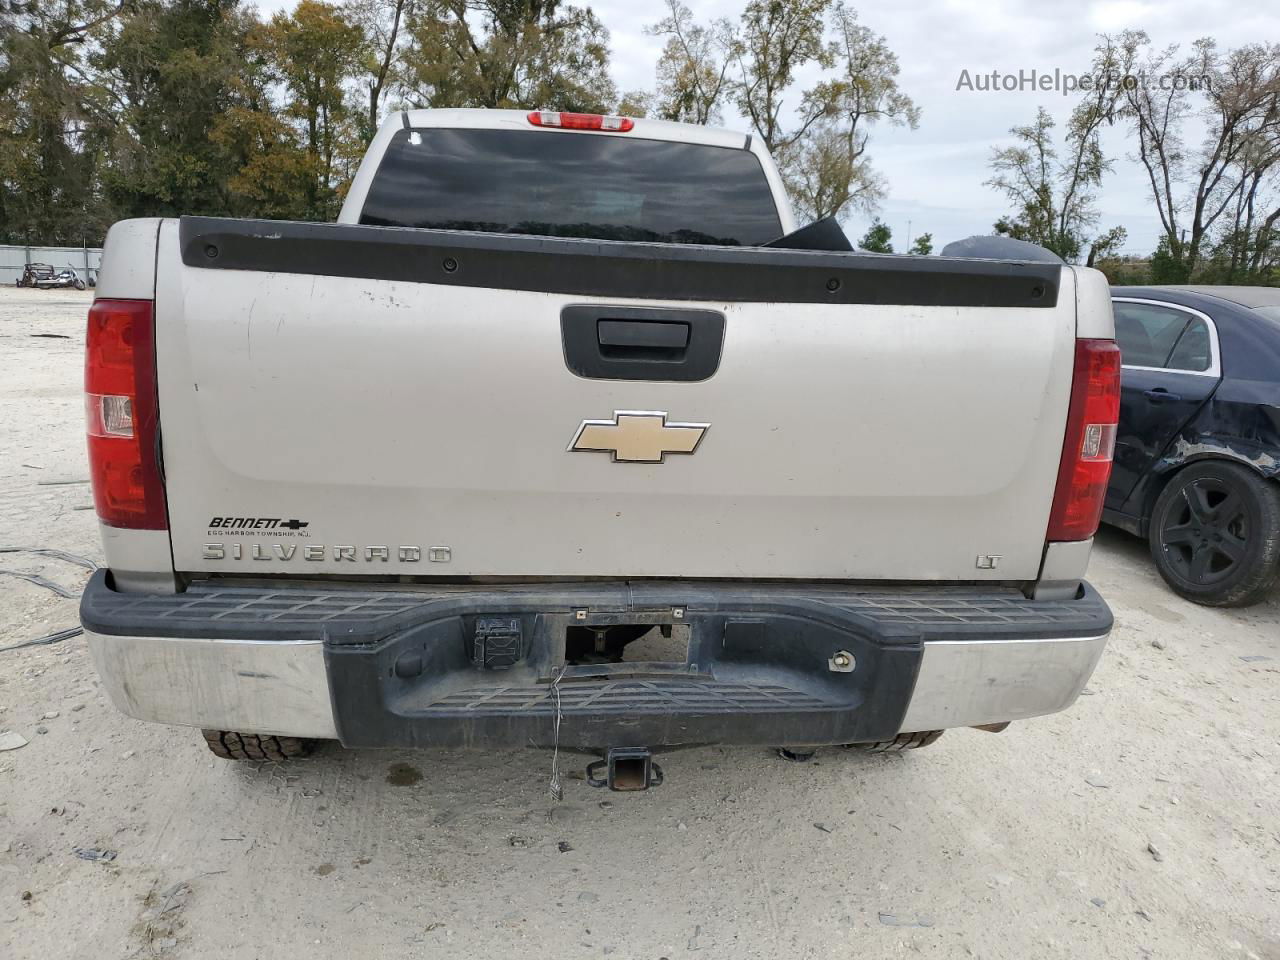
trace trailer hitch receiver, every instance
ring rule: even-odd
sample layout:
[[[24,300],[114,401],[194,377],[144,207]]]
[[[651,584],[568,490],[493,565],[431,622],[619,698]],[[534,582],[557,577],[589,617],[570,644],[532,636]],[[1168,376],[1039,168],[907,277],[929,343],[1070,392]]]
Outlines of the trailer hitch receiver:
[[[586,767],[587,782],[594,787],[606,787],[614,791],[639,791],[663,784],[663,773],[661,767],[654,762],[648,748],[636,747],[608,748],[605,758],[593,762]]]

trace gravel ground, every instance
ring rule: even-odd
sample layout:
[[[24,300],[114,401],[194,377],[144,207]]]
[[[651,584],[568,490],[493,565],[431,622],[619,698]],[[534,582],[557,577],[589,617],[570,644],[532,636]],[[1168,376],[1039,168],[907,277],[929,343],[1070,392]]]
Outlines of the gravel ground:
[[[807,765],[786,764],[760,749],[702,749],[664,757],[667,783],[644,795],[608,795],[568,778],[563,803],[548,800],[549,756],[531,751],[492,753],[323,750],[312,760],[287,766],[232,764],[211,758],[195,731],[142,724],[116,713],[100,688],[82,640],[0,653],[0,727],[30,742],[0,755],[0,955],[7,958],[120,957],[593,957],[1049,957],[1280,958],[1280,598],[1240,613],[1201,609],[1165,590],[1139,542],[1110,530],[1101,535],[1090,577],[1116,609],[1117,629],[1086,695],[1065,714],[1015,724],[1002,735],[956,730],[914,756],[874,758],[828,749]],[[83,451],[80,385],[85,293],[0,290],[0,545],[55,547],[100,559]],[[28,582],[0,576],[0,647],[76,623],[76,603]],[[35,573],[78,591],[87,573],[74,565],[31,555],[0,554],[0,568]],[[80,859],[73,848],[114,851],[108,863]]]

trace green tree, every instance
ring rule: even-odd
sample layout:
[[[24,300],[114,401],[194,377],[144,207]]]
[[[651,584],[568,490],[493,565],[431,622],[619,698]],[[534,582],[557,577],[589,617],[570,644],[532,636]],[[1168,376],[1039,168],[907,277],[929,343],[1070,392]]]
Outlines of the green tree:
[[[680,0],[668,0],[668,16],[650,28],[651,33],[668,38],[657,69],[658,91],[655,98],[660,116],[696,122],[716,122],[727,104],[744,114],[777,162],[791,198],[801,215],[815,220],[851,209],[873,210],[884,195],[883,181],[870,164],[867,152],[870,128],[880,122],[915,128],[920,112],[898,85],[899,63],[883,38],[858,22],[855,10],[838,0],[750,0],[736,26],[722,19],[700,26]],[[818,77],[805,89],[797,89],[800,77]]]
[[[236,29],[243,31],[243,41],[236,46],[243,58],[242,67],[232,79],[228,93],[230,104],[214,121],[209,133],[210,142],[221,149],[226,159],[224,187],[231,216],[276,219],[309,219],[328,211],[316,211],[310,204],[316,169],[297,122],[279,107],[278,97],[272,94],[281,77],[274,61],[277,54],[270,29],[254,17],[242,14]]]
[[[825,40],[825,18],[832,6],[831,0],[751,0],[742,14],[736,57],[739,75],[732,94],[736,105],[749,120],[770,151],[776,154],[799,140],[810,127],[821,119],[824,111],[821,104],[801,96],[799,113],[791,124],[784,115],[783,106],[799,71],[811,66],[825,69],[834,66],[835,48]]]
[[[925,232],[916,237],[908,252],[913,255],[926,256],[933,254],[933,241],[932,234]]]
[[[558,0],[424,0],[409,19],[410,41],[402,58],[400,81],[405,100],[413,106],[432,107],[542,108],[591,112],[605,112],[617,102],[617,92],[608,72],[608,32],[590,9],[564,5]]]
[[[869,252],[890,254],[894,252],[891,241],[891,228],[876,217],[871,226],[858,243],[859,249]]]
[[[1113,164],[1102,155],[1098,131],[1108,106],[1093,100],[1077,107],[1069,121],[1065,144],[1066,158],[1061,160],[1052,134],[1056,123],[1042,106],[1031,124],[1010,128],[1016,144],[993,150],[991,162],[993,177],[986,182],[1008,196],[1016,205],[1014,212],[999,219],[994,226],[994,232],[1041,245],[1069,262],[1079,260],[1099,215],[1095,206],[1096,190]],[[1110,230],[1091,245],[1090,259],[1095,259],[1102,247],[1114,246],[1118,238],[1123,241],[1123,231]]]
[[[361,82],[367,91],[367,111],[360,123],[362,139],[367,143],[371,140],[379,125],[384,100],[393,82],[404,52],[404,40],[408,32],[408,24],[416,10],[416,0],[347,0],[345,7],[352,19],[363,31],[366,43],[363,55]]]
[[[621,96],[615,109],[616,113],[623,116],[638,118],[649,116],[654,109],[654,101],[652,95],[642,90],[624,92]]]
[[[1276,193],[1276,172],[1280,167],[1280,43],[1255,43],[1224,51],[1210,37],[1196,41],[1186,56],[1175,45],[1156,51],[1145,33],[1130,30],[1107,42],[1128,52],[1142,74],[1181,81],[1126,86],[1118,116],[1127,121],[1136,137],[1139,161],[1146,174],[1164,238],[1152,262],[1171,275],[1194,277],[1215,242],[1229,261],[1231,272],[1249,274],[1274,256],[1274,230],[1280,223],[1280,199]],[[1187,123],[1194,124],[1199,146],[1188,145]]]
[[[802,218],[813,220],[836,215],[852,207],[863,210],[874,210],[885,193],[882,178],[864,161],[860,161],[845,132],[833,124],[821,123],[812,128],[796,141],[783,147],[775,157],[791,200]]]
[[[817,114],[818,121],[802,133],[795,145],[782,151],[782,172],[794,202],[804,215],[814,218],[835,215],[846,209],[872,210],[878,206],[885,193],[882,179],[867,157],[870,128],[878,123],[917,128],[920,112],[912,100],[898,87],[899,62],[884,38],[858,22],[855,10],[837,1],[829,16],[835,74],[805,92],[806,115]]]
[[[269,219],[305,220],[318,215],[309,200],[315,181],[315,165],[296,127],[284,115],[253,102],[233,106],[218,118],[210,132],[210,140],[236,159],[226,183],[230,215]]]
[[[91,131],[90,142],[98,142],[103,153],[102,188],[118,217],[200,214],[222,215],[234,212],[228,182],[244,159],[211,136],[228,112],[246,106],[245,74],[251,55],[248,37],[256,19],[237,8],[236,0],[134,0],[129,8],[98,40],[99,49],[89,56],[103,94],[103,120]],[[265,108],[265,95],[258,91],[259,107]]]
[[[649,35],[668,38],[657,66],[657,88],[654,111],[656,116],[668,120],[704,124],[720,122],[722,105],[732,82],[730,71],[738,51],[738,41],[733,23],[723,18],[704,25],[696,24],[691,9],[679,0],[667,0],[668,17],[645,29]]]
[[[1013,127],[1014,145],[993,150],[991,161],[993,176],[986,183],[1004,193],[1015,205],[1014,211],[995,222],[995,232],[1041,245],[1069,261],[1076,261],[1087,248],[1089,263],[1124,241],[1123,232],[1115,228],[1090,236],[1099,219],[1095,194],[1114,163],[1102,151],[1100,133],[1103,125],[1113,123],[1124,97],[1124,85],[1116,81],[1091,84],[1069,117],[1060,149],[1054,142],[1055,121],[1041,106],[1031,124]],[[1127,77],[1132,73],[1135,55],[1133,46],[1104,37],[1095,49],[1092,77]]]
[[[1101,260],[1115,257],[1126,242],[1128,234],[1126,228],[1120,226],[1116,226],[1097,236],[1091,242],[1086,259],[1086,266],[1093,267]]]
[[[105,119],[97,101],[101,94],[86,67],[84,36],[118,15],[120,7],[96,0],[52,0],[38,4],[0,4],[0,242],[75,244],[100,240],[111,217],[97,187],[99,154],[86,142],[93,122]]]
[[[362,29],[348,17],[343,9],[318,0],[302,0],[291,14],[277,13],[263,32],[265,48],[271,53],[273,71],[286,88],[285,114],[300,125],[309,168],[305,195],[307,219],[333,220],[364,148],[359,122],[367,116],[347,95],[361,68],[366,46]]]
[[[1173,253],[1167,237],[1161,237],[1158,243],[1156,251],[1152,254],[1150,261],[1150,269],[1151,281],[1156,284],[1178,284],[1187,283],[1190,278],[1190,271],[1184,259]]]

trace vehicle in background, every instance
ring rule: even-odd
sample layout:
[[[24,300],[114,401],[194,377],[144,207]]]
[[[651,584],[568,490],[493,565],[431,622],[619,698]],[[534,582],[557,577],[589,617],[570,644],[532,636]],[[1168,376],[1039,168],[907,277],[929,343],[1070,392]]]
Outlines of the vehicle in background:
[[[1121,413],[1104,520],[1147,539],[1159,573],[1177,593],[1200,604],[1241,607],[1266,598],[1280,574],[1280,288],[1263,287],[1194,286],[1113,287],[1116,335],[1122,354]]]
[[[374,137],[336,225],[194,217],[122,221],[111,228],[88,328],[86,382],[91,473],[107,563],[86,588],[80,612],[94,660],[116,705],[140,719],[202,727],[214,753],[239,760],[295,756],[317,737],[353,746],[532,746],[599,753],[593,783],[640,790],[660,780],[651,752],[700,744],[777,745],[796,757],[832,743],[895,751],[931,744],[948,727],[996,727],[1069,707],[1093,671],[1113,623],[1107,604],[1083,581],[1107,483],[1119,401],[1119,362],[1105,277],[1058,261],[864,255],[823,227],[797,229],[780,176],[759,137],[664,121],[538,111],[426,110],[395,114]]]
[[[29,262],[24,267],[22,272],[15,285],[20,288],[27,287],[36,287],[38,284],[54,280],[57,274],[55,268],[50,264],[38,262]]]
[[[22,275],[16,282],[16,286],[20,288],[26,287],[43,289],[72,288],[83,291],[87,286],[86,282],[80,278],[74,268],[68,267],[59,272],[54,266],[44,263],[33,262],[25,265]]]

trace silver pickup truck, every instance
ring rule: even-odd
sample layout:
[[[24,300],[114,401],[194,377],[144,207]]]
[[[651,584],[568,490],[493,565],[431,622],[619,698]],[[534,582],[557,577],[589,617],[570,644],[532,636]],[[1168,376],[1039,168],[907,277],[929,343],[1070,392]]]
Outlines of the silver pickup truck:
[[[1119,363],[1107,286],[1100,272],[1051,262],[874,255],[814,247],[797,228],[775,166],[756,137],[652,120],[534,111],[427,110],[394,115],[372,141],[336,225],[188,217],[121,221],[110,230],[88,329],[86,381],[90,462],[107,563],[85,590],[80,613],[96,664],[116,706],[137,719],[199,727],[218,756],[278,760],[325,738],[351,746],[534,746],[597,753],[592,782],[638,790],[656,780],[651,752],[699,743],[777,745],[801,757],[818,745],[923,746],[948,727],[992,727],[1069,707],[1091,674],[1113,623],[1108,607],[1083,579],[1107,484],[1117,412]]]

